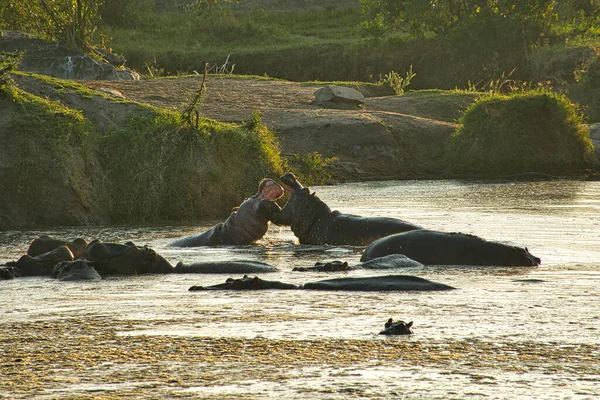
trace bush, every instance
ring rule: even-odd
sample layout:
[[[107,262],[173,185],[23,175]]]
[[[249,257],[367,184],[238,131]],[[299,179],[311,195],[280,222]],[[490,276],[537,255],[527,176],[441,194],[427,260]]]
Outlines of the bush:
[[[575,106],[565,97],[552,92],[540,90],[506,96],[502,95],[493,95],[474,103],[465,112],[461,120],[462,127],[454,133],[447,146],[446,153],[449,162],[455,171],[473,174],[500,175],[529,172],[563,172],[583,167],[593,160],[593,146],[589,138],[589,133],[582,123],[582,118]]]
[[[48,40],[60,42],[73,49],[83,52],[90,52],[95,46],[95,34],[100,17],[97,11],[103,0],[41,0],[35,1],[5,0],[4,4],[0,3],[0,20],[2,20],[2,26],[10,29],[21,30],[37,34]]]

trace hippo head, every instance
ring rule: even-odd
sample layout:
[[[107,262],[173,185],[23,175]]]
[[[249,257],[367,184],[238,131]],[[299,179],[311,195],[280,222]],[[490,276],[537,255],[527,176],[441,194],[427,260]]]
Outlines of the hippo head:
[[[506,259],[501,261],[500,265],[519,266],[537,266],[541,265],[541,259],[531,254],[528,249],[516,246],[510,246],[510,250],[504,254]]]
[[[285,189],[293,193],[298,191],[304,188],[302,184],[298,181],[294,174],[290,173],[288,173],[284,175],[280,177],[280,178],[284,185]]]
[[[412,324],[413,326],[413,321],[406,323],[403,321],[398,321],[394,322],[392,318],[389,318],[387,322],[386,322],[384,326],[384,330],[380,332],[380,334],[387,335],[406,335],[415,333],[411,330]]]
[[[65,261],[56,265],[52,273],[52,278],[54,278],[63,281],[96,281],[102,279],[94,267],[94,262],[82,258],[72,261]]]
[[[283,187],[273,180],[268,178],[262,180],[259,184],[258,189],[258,194],[261,200],[265,200],[274,201],[278,199],[283,196],[284,192]]]
[[[317,218],[323,214],[329,214],[331,211],[328,206],[317,197],[314,192],[312,194],[309,189],[303,186],[291,172],[280,177],[284,187],[291,193],[291,195],[286,205],[281,212],[271,220],[278,225],[289,225],[296,236],[300,238],[310,231]]]

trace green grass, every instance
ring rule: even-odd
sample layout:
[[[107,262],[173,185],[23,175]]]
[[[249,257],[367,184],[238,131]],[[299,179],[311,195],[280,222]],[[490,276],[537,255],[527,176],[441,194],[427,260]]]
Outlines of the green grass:
[[[101,30],[113,39],[109,44],[114,51],[127,55],[129,65],[141,71],[144,64],[155,62],[169,73],[202,69],[205,62],[216,64],[223,63],[228,54],[232,54],[231,62],[236,63],[251,57],[276,51],[334,45],[348,45],[359,38],[356,27],[361,17],[357,8],[337,8],[321,10],[311,10],[303,12],[266,12],[258,9],[235,12],[227,9],[213,12],[207,15],[183,11],[147,14],[135,28],[126,27],[103,26]]]
[[[470,106],[460,120],[462,127],[455,132],[447,147],[447,161],[457,171],[490,176],[529,172],[559,173],[579,169],[594,162],[593,146],[589,138],[589,133],[583,124],[583,118],[575,106],[565,96],[541,90],[509,95],[494,94],[481,99]]]

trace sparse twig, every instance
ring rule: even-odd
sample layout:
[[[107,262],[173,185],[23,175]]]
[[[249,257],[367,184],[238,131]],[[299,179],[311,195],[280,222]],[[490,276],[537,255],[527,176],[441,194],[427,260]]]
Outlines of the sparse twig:
[[[189,125],[194,126],[198,129],[200,116],[198,108],[202,103],[204,95],[205,84],[208,72],[208,63],[206,63],[205,66],[200,87],[193,96],[192,100],[182,113],[182,119],[184,123],[188,123]]]

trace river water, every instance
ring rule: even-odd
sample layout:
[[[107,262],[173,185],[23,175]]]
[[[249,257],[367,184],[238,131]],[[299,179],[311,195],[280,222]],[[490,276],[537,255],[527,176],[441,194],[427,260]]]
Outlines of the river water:
[[[189,286],[222,283],[229,275],[171,275],[110,278],[98,283],[63,283],[44,278],[23,278],[0,282],[0,335],[44,324],[67,324],[98,320],[115,322],[114,335],[127,345],[129,340],[210,342],[213,350],[220,339],[243,347],[258,343],[289,349],[293,346],[306,346],[316,352],[322,347],[328,354],[266,366],[268,354],[253,353],[256,362],[251,372],[240,362],[201,362],[169,367],[172,375],[182,374],[178,368],[210,370],[220,378],[206,381],[191,377],[153,386],[154,395],[202,398],[397,398],[598,398],[600,390],[600,182],[566,181],[525,182],[399,181],[356,183],[311,188],[333,209],[358,215],[396,217],[433,229],[471,233],[484,238],[524,246],[543,261],[541,266],[532,268],[437,266],[399,271],[455,286],[456,291],[425,293],[366,293],[299,291],[215,292],[187,292]],[[213,221],[201,226],[119,227],[94,227],[33,231],[0,232],[0,264],[22,256],[31,240],[43,233],[70,240],[76,237],[150,245],[174,264],[179,261],[246,259],[265,261],[281,269],[263,277],[297,284],[336,276],[365,276],[379,273],[359,270],[346,273],[291,272],[295,266],[311,266],[317,261],[340,259],[356,264],[363,248],[331,246],[300,246],[289,229],[272,226],[264,239],[254,246],[178,249],[166,246],[171,240],[212,227]],[[132,389],[123,382],[107,383],[99,371],[91,374],[84,385],[79,372],[65,373],[68,378],[51,378],[29,388],[38,397],[62,397],[86,395],[117,397]],[[378,335],[388,317],[414,322],[414,336],[388,338]],[[0,398],[27,397],[15,382],[15,389],[0,389]],[[15,350],[3,344],[6,354],[15,354]]]

